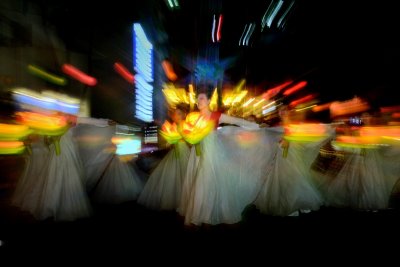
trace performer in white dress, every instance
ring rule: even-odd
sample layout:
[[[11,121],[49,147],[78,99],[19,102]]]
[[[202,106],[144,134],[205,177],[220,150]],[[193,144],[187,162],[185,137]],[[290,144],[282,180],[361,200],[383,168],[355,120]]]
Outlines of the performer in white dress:
[[[152,172],[138,200],[139,203],[149,208],[157,210],[173,210],[177,209],[180,201],[183,183],[186,172],[190,149],[189,145],[182,139],[172,145],[172,147]],[[186,116],[188,109],[185,104],[179,104],[173,111],[171,118],[179,129]]]
[[[42,136],[37,143],[32,144],[33,148],[24,173],[19,180],[14,194],[12,203],[22,209],[30,212],[36,218],[40,220],[51,218],[57,221],[69,221],[90,216],[91,214],[91,207],[83,182],[83,169],[76,145],[73,139],[73,129],[72,124],[65,133],[60,136],[46,137],[50,141],[47,146]],[[67,117],[69,115],[63,114]]]
[[[312,179],[310,170],[312,163],[317,156],[322,145],[329,140],[330,125],[310,125],[312,132],[314,127],[321,128],[322,132],[326,132],[326,135],[321,135],[321,137],[313,141],[290,141],[284,138],[284,126],[279,126],[268,129],[270,138],[272,138],[271,143],[275,143],[273,150],[274,156],[270,162],[265,174],[265,181],[255,202],[256,207],[264,214],[279,216],[298,215],[299,211],[303,211],[318,210],[323,203],[323,200],[317,188]],[[283,118],[283,122],[287,122],[286,118]],[[298,127],[305,127],[301,125]]]
[[[85,184],[91,200],[97,203],[112,204],[117,204],[129,201],[136,201],[143,188],[143,183],[141,178],[136,172],[131,161],[123,161],[116,153],[115,147],[111,140],[116,131],[116,125],[109,125],[109,120],[89,118],[79,118],[75,136],[77,140],[85,171]]]
[[[200,114],[197,122],[204,121],[211,122],[212,129],[199,143],[192,146],[185,178],[181,201],[178,212],[185,217],[185,224],[189,225],[192,224],[196,225],[207,224],[215,225],[224,223],[227,224],[232,224],[240,222],[242,218],[241,214],[246,205],[250,204],[252,200],[249,192],[254,192],[253,187],[247,185],[243,179],[249,176],[249,181],[254,182],[257,178],[257,169],[255,174],[243,172],[243,167],[246,163],[240,163],[237,159],[242,157],[234,155],[231,141],[227,141],[226,136],[223,139],[218,132],[217,127],[219,123],[223,123],[234,124],[252,130],[259,129],[259,125],[255,123],[236,118],[217,112],[212,112],[209,107],[212,90],[207,90],[203,91],[198,91],[198,107]],[[255,158],[248,158],[247,161],[251,161]],[[183,135],[185,139],[188,140],[187,136]],[[239,145],[235,144],[234,147]],[[250,176],[256,177],[255,179]]]

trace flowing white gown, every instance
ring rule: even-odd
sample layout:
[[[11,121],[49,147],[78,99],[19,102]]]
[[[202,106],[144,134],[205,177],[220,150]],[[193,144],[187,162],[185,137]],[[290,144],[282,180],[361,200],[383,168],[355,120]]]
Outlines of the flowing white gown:
[[[81,161],[79,157],[76,145],[74,141],[72,132],[74,128],[70,128],[60,139],[61,154],[57,155],[54,143],[49,145],[49,151],[46,152],[47,146],[40,142],[33,150],[31,158],[23,175],[18,183],[13,202],[18,206],[34,215],[37,219],[42,220],[52,218],[56,221],[69,221],[90,216],[91,212],[91,206],[84,187],[83,180],[83,170]],[[27,192],[27,196],[20,196]]]
[[[24,170],[22,174],[18,179],[14,193],[13,193],[11,201],[13,205],[18,207],[22,210],[27,211],[33,214],[39,204],[39,197],[41,193],[41,188],[37,184],[42,182],[42,177],[40,176],[44,171],[49,161],[50,153],[50,148],[46,144],[43,136],[40,136],[36,141],[31,143],[31,154],[27,154],[25,159],[25,163]]]
[[[228,128],[223,127],[219,130],[215,130],[208,135],[199,143],[200,149],[200,155],[196,155],[196,149],[192,147],[190,155],[184,183],[181,201],[178,211],[181,215],[185,216],[185,224],[190,225],[190,224],[199,225],[203,223],[215,225],[218,224],[233,224],[241,221],[244,208],[252,202],[256,196],[261,182],[262,167],[268,159],[269,152],[267,143],[262,137],[266,133],[260,130],[251,131],[238,127],[228,126]]]
[[[377,148],[373,149],[357,148],[345,148],[345,162],[342,168],[335,177],[327,177],[322,181],[321,190],[328,206],[339,207],[348,207],[363,210],[378,210],[388,208],[391,192],[393,187],[400,175],[400,168],[397,160],[400,159],[399,152],[392,148]]]
[[[158,210],[174,210],[178,208],[181,197],[183,183],[186,172],[189,157],[190,149],[189,145],[185,141],[180,141],[174,145],[159,163],[155,169],[153,170],[146,183],[143,190],[140,195],[138,202],[148,208]]]
[[[110,163],[104,173],[102,177],[100,177],[98,182],[92,193],[92,199],[98,203],[113,204],[119,204],[125,202],[137,200],[143,188],[143,183],[141,179],[130,162],[126,162],[120,159],[119,155],[114,155]]]
[[[124,202],[136,200],[143,188],[143,184],[142,180],[133,167],[131,162],[126,162],[122,160],[115,153],[111,139],[115,133],[115,127],[104,123],[103,119],[92,119],[89,121],[85,120],[86,123],[78,124],[75,135],[77,140],[81,157],[84,165],[85,175],[85,182],[87,190],[90,194],[91,199],[97,203],[114,204],[118,204]]]
[[[188,205],[189,203],[192,190],[193,183],[200,160],[200,155],[199,157],[196,153],[195,145],[190,148],[188,161],[187,163],[187,167],[184,175],[182,188],[181,197],[177,208],[177,212],[182,216],[185,216],[186,212],[188,209]]]
[[[283,127],[274,127],[269,129],[271,141],[275,143],[273,151],[274,155],[265,173],[265,180],[263,185],[255,202],[256,207],[260,210],[261,213],[277,216],[287,216],[300,210],[318,210],[323,203],[323,200],[318,190],[311,177],[310,167],[313,161],[317,156],[322,145],[329,137],[322,139],[317,142],[289,142],[286,156],[284,156],[284,150],[279,141],[283,135]]]
[[[78,145],[79,153],[83,163],[85,174],[85,179],[84,179],[87,191],[90,192],[94,189],[99,179],[103,174],[107,166],[112,159],[114,154],[113,151],[113,144],[111,143],[111,139],[115,133],[115,127],[109,126],[107,121],[102,119],[86,118],[83,120],[79,117],[79,122],[74,133]]]

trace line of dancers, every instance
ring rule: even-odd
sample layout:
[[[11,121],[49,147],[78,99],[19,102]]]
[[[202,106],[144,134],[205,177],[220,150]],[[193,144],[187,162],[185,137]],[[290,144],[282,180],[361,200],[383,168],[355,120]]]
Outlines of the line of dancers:
[[[33,214],[37,219],[72,220],[92,215],[91,201],[114,204],[130,201],[135,201],[148,208],[158,210],[174,210],[185,218],[185,225],[218,224],[234,224],[242,221],[242,214],[248,205],[255,205],[261,213],[277,216],[287,216],[320,209],[321,205],[371,210],[388,209],[392,188],[400,176],[399,147],[393,146],[380,149],[332,148],[330,141],[335,138],[335,125],[319,124],[321,133],[315,140],[299,141],[287,135],[284,125],[260,128],[259,124],[210,110],[211,89],[199,88],[197,95],[197,112],[190,114],[184,105],[178,105],[171,114],[174,130],[164,135],[172,145],[170,150],[151,173],[145,182],[130,163],[121,161],[115,153],[110,139],[115,132],[115,125],[109,125],[107,120],[78,118],[77,123],[70,122],[68,129],[59,139],[59,153],[53,139],[39,135],[32,138],[32,153],[28,156],[24,172],[17,184],[12,201],[14,205]],[[322,153],[328,146],[331,153]],[[321,163],[327,163],[321,168]]]
[[[26,155],[26,161],[22,175],[18,180],[11,201],[12,205],[30,213],[38,220],[52,219],[56,221],[72,221],[77,219],[90,217],[93,213],[91,203],[117,204],[137,199],[143,187],[143,182],[141,178],[136,172],[132,164],[121,160],[115,152],[111,139],[115,132],[115,124],[109,124],[108,120],[88,118],[79,118],[76,122],[76,117],[66,116],[74,119],[69,124],[64,134],[51,138],[45,135],[37,134],[30,136],[31,153]]]
[[[170,151],[151,174],[138,200],[139,203],[149,208],[159,210],[175,210],[184,217],[186,225],[217,224],[233,224],[241,221],[243,212],[248,205],[254,205],[261,213],[276,216],[295,216],[302,212],[317,211],[321,206],[348,207],[363,210],[379,210],[388,208],[393,187],[400,176],[398,147],[394,146],[380,149],[358,149],[332,148],[331,142],[335,137],[335,124],[315,124],[321,134],[309,140],[298,140],[288,137],[283,124],[273,127],[259,128],[258,124],[211,111],[209,107],[211,90],[198,90],[197,103],[200,114],[198,121],[204,118],[212,122],[216,126],[223,123],[230,126],[215,127],[196,144],[185,135],[185,129],[181,130],[181,140],[174,145]],[[179,125],[184,125],[186,111],[178,107],[175,111],[177,115],[174,122]],[[323,148],[331,146],[330,155],[323,154]],[[316,168],[324,161],[330,163],[324,168]],[[286,123],[286,117],[281,119]]]

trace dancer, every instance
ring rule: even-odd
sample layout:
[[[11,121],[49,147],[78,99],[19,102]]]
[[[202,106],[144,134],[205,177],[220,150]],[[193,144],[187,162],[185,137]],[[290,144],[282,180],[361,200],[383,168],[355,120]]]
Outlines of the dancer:
[[[283,125],[271,128],[267,130],[271,134],[268,134],[274,144],[272,161],[271,159],[266,170],[264,183],[255,202],[256,207],[263,213],[268,215],[281,216],[298,215],[300,210],[306,212],[313,210],[318,210],[323,203],[322,198],[311,178],[310,168],[313,161],[317,156],[320,148],[329,138],[329,125],[317,124],[290,124],[287,112],[283,106],[284,110],[280,114]]]
[[[90,216],[91,212],[91,206],[84,187],[83,180],[83,168],[73,136],[72,132],[74,126],[73,117],[66,114],[52,116],[27,112],[21,112],[17,115],[21,116],[23,122],[29,125],[42,126],[44,127],[35,129],[41,133],[37,141],[32,146],[32,153],[29,157],[25,171],[19,180],[13,198],[12,203],[20,208],[29,212],[37,219],[42,220],[51,218],[57,221],[69,221]],[[67,125],[64,124],[66,119]]]
[[[138,200],[139,203],[149,208],[157,210],[174,210],[178,208],[179,203],[181,196],[183,181],[186,172],[190,149],[188,144],[181,138],[173,144],[171,149],[152,172]],[[185,104],[178,104],[172,112],[173,127],[180,129],[188,111],[188,106]]]
[[[130,161],[123,161],[116,153],[115,147],[112,143],[111,139],[115,135],[116,129],[116,125],[112,123],[108,120],[91,118],[78,118],[79,125],[76,128],[75,135],[84,167],[85,173],[85,185],[90,197],[93,202],[105,204],[119,204],[125,202],[137,200],[138,197],[143,188],[143,183],[141,178],[135,170]]]
[[[244,172],[242,168],[245,164],[238,161],[238,157],[231,151],[235,150],[228,144],[234,144],[234,147],[238,147],[237,143],[226,140],[226,135],[220,134],[217,128],[219,123],[224,123],[239,126],[249,130],[254,130],[259,129],[259,125],[256,123],[233,117],[217,112],[211,112],[209,105],[213,89],[205,87],[198,90],[197,105],[200,113],[191,133],[188,133],[183,130],[184,139],[194,143],[201,139],[201,141],[193,146],[191,150],[183,188],[182,196],[178,212],[185,217],[185,224],[189,225],[192,224],[196,225],[207,224],[215,225],[223,223],[228,224],[233,224],[241,221],[241,214],[246,205],[250,204],[249,189],[243,181],[247,175],[252,177],[252,174]],[[205,126],[200,128],[196,134],[196,128],[198,124],[202,124]],[[254,180],[250,177],[249,181]]]

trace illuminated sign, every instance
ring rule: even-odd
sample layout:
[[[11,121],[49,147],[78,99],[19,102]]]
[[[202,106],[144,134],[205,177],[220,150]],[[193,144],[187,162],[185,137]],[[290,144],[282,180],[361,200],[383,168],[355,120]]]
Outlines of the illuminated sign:
[[[135,78],[136,98],[135,108],[136,114],[135,112],[135,117],[146,122],[153,122],[153,103],[152,99],[153,91],[153,46],[148,40],[141,25],[137,23],[134,23],[133,28],[134,32],[134,36],[133,40],[134,44],[134,51],[133,55],[134,59],[134,68],[136,72]]]

